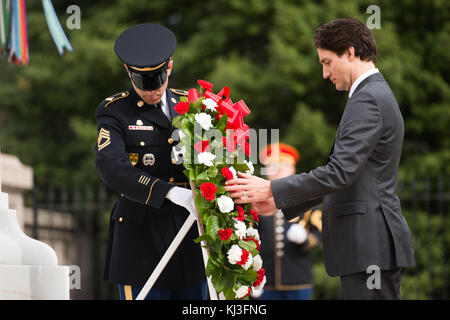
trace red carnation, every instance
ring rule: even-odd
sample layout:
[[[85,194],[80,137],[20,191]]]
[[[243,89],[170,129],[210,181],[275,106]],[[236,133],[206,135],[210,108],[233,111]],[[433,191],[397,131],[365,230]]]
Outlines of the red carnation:
[[[245,210],[241,207],[243,206],[236,206],[238,213],[237,221],[238,220],[243,222],[245,218],[245,214],[244,216]]]
[[[189,102],[180,101],[174,108],[177,113],[181,115],[189,111]]]
[[[211,91],[213,86],[210,82],[203,80],[200,79],[197,81],[200,86],[206,90],[204,91]]]
[[[200,153],[204,152],[209,150],[209,141],[200,141],[194,145],[195,150],[196,150]]]
[[[250,211],[251,217],[252,215],[253,220],[259,222],[259,218],[257,212],[255,210],[251,209]]]
[[[211,201],[215,199],[215,195],[217,191],[217,186],[212,183],[208,182],[206,183],[202,183],[200,187],[201,192],[203,197],[208,201]]]
[[[234,179],[233,174],[228,167],[225,167],[221,169],[221,172],[223,176],[224,176],[227,181],[230,180]]]
[[[257,271],[258,276],[257,274],[257,280],[253,283],[253,287],[258,287],[260,285],[264,278],[265,274],[265,270],[266,269],[262,268]]]
[[[229,239],[230,238],[232,234],[232,229],[230,228],[226,228],[228,229],[219,229],[218,231],[218,235],[220,239],[225,241]]]
[[[242,250],[241,260],[236,263],[239,265],[245,265],[247,263],[249,256],[249,252],[247,250],[243,249]]]

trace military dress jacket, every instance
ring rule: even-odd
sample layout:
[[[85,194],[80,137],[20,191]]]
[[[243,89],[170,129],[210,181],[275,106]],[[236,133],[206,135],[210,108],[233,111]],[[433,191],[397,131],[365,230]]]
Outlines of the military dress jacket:
[[[189,188],[182,163],[178,164],[172,161],[171,150],[177,142],[176,128],[172,126],[170,120],[154,106],[148,105],[141,99],[134,89],[130,89],[105,99],[98,107],[95,115],[98,127],[98,140],[95,149],[96,158],[95,167],[101,179],[111,188],[121,194],[112,211],[110,219],[110,227],[105,267],[105,279],[118,284],[143,286],[189,215],[188,211],[166,199],[167,192],[176,185]],[[204,268],[200,246],[193,241],[198,235],[197,227],[193,225],[153,287],[157,289],[172,289],[192,287],[205,281]],[[166,98],[172,119],[179,114],[173,109],[184,91],[167,88]]]
[[[321,220],[322,212],[316,208],[306,212],[298,218],[289,221],[284,218],[283,214],[280,209],[272,216],[260,216],[260,221],[258,225],[258,229],[261,240],[261,247],[260,252],[266,273],[266,283],[263,289],[289,291],[303,289],[312,287],[313,282],[311,250],[319,246],[321,241]],[[297,244],[292,242],[287,239],[286,234],[288,230],[295,223],[299,223],[304,226],[307,233],[307,239],[301,244]]]

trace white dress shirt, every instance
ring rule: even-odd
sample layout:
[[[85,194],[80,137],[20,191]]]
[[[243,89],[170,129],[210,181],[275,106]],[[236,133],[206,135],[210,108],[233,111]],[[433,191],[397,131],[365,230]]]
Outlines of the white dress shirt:
[[[376,68],[375,68],[367,71],[362,74],[355,80],[350,89],[349,93],[349,97],[350,99],[352,95],[355,90],[362,81],[368,77],[380,71]]]
[[[161,108],[164,113],[169,120],[171,119],[170,114],[169,107],[167,101],[166,91],[164,91],[164,93],[161,99]]]

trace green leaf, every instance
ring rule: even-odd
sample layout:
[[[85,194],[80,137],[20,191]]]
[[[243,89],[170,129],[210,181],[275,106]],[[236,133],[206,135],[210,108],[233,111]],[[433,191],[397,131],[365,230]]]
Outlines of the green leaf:
[[[195,181],[196,179],[196,178],[195,174],[193,170],[190,170],[189,173],[189,180],[191,181]]]
[[[209,167],[207,171],[207,175],[211,178],[212,178],[216,177],[218,173],[218,169],[214,166],[210,166],[212,167]]]
[[[202,241],[206,240],[206,237],[208,237],[204,234],[200,236],[195,239],[194,240],[195,243],[200,243]]]
[[[207,224],[206,226],[207,230],[206,229],[207,234],[215,240],[217,239],[217,233],[220,228],[219,225],[219,220],[217,216],[213,215],[208,217]]]
[[[246,250],[252,254],[252,256],[254,256],[258,254],[258,250],[256,248],[256,243],[255,243],[252,241],[248,241],[248,242],[241,240],[239,242],[239,246],[244,249]]]
[[[213,262],[213,261],[210,256],[210,258],[208,260],[207,267],[206,265],[205,273],[207,277],[211,276],[215,271],[217,268],[217,267]]]
[[[229,288],[231,287],[225,287],[223,291],[224,294],[227,300],[235,300],[235,297],[236,295],[232,288],[233,287]]]
[[[184,128],[182,126],[182,116],[179,115],[172,119],[172,125],[180,129]]]
[[[201,106],[203,105],[202,99],[200,99],[196,101],[191,103],[191,108],[192,112],[193,112],[197,113],[202,112]]]
[[[256,271],[255,271],[251,268],[250,268],[247,270],[239,276],[239,278],[245,281],[250,282],[254,282],[257,278],[258,275]]]
[[[201,192],[196,192],[196,195],[194,199],[194,202],[197,208],[201,208],[202,206],[202,198],[203,198],[201,194]]]
[[[234,167],[236,171],[243,172],[243,173],[250,169],[247,165],[248,164],[242,163],[236,163],[232,165],[234,166],[232,167]]]
[[[217,292],[219,292],[223,290],[225,288],[226,282],[223,276],[222,275],[222,270],[223,269],[219,268],[213,272],[212,275],[211,281],[212,281],[215,288]]]
[[[208,175],[207,171],[204,171],[202,172],[197,176],[195,180],[204,180],[208,181],[210,180]]]
[[[222,132],[224,132],[227,126],[227,123],[228,117],[225,113],[220,119],[217,125],[217,129],[221,131]]]

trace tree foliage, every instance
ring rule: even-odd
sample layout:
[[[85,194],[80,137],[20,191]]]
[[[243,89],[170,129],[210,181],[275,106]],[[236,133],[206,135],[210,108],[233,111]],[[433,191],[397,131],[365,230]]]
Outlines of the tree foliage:
[[[204,2],[196,1],[77,1],[81,11],[81,29],[67,30],[65,23],[68,16],[65,9],[74,2],[66,0],[54,2],[55,8],[75,51],[59,56],[49,33],[40,2],[27,2],[27,15],[30,49],[30,66],[12,66],[3,59],[0,63],[0,114],[2,151],[18,155],[25,163],[33,166],[38,184],[66,184],[99,181],[93,170],[93,148],[96,142],[95,107],[105,98],[130,86],[126,73],[113,51],[114,39],[126,28],[137,23],[154,22],[166,25],[176,33],[178,43],[170,85],[177,88],[189,88],[200,78],[211,81],[218,87],[228,85],[236,96],[245,100],[253,112],[246,118],[252,128],[280,129],[281,140],[294,144],[300,151],[302,158],[298,166],[299,171],[306,171],[325,163],[347,98],[347,92],[337,92],[331,83],[322,79],[322,72],[312,40],[314,29],[330,20],[346,16],[354,16],[365,23],[369,17],[366,1],[354,0],[345,2],[300,0],[293,1],[225,0]],[[401,167],[401,175],[441,175],[450,173],[449,99],[450,33],[449,4],[445,1],[417,1],[402,0],[393,2],[374,1],[381,9],[381,29],[373,29],[378,49],[377,66],[388,81],[398,101],[405,120],[405,139]]]

